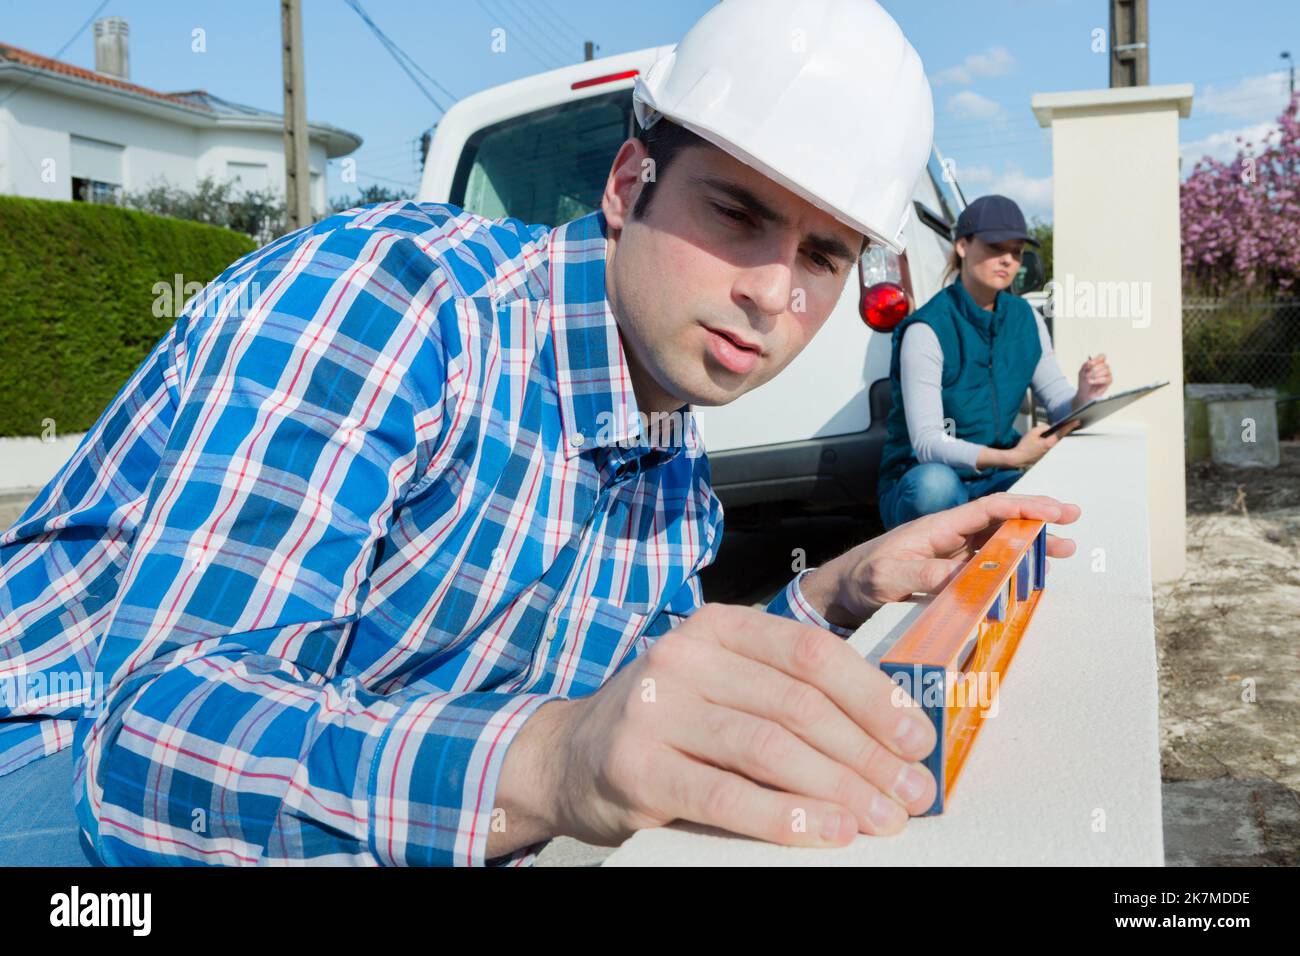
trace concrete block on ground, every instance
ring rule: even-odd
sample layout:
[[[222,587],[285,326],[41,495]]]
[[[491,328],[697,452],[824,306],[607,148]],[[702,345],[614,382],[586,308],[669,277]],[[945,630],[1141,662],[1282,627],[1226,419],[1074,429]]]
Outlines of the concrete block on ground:
[[[1280,460],[1276,399],[1272,393],[1260,391],[1248,397],[1206,400],[1206,408],[1209,428],[1211,457],[1215,463],[1240,467],[1278,467]]]
[[[1208,460],[1211,456],[1208,417],[1206,402],[1213,399],[1249,396],[1255,388],[1247,383],[1193,383],[1184,385],[1184,425],[1187,460]]]

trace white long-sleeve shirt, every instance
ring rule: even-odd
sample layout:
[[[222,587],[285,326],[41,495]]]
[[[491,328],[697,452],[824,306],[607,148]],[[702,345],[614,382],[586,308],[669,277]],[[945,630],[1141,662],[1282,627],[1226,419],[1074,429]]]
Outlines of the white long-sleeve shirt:
[[[956,438],[945,432],[942,396],[943,355],[941,345],[933,330],[923,323],[915,322],[904,331],[900,352],[900,375],[905,414],[910,441],[919,463],[938,462],[975,469],[979,452],[985,446]],[[1031,387],[1037,400],[1046,407],[1050,422],[1055,423],[1070,411],[1076,392],[1060,369],[1043,318],[1033,309],[1042,351],[1031,380]]]

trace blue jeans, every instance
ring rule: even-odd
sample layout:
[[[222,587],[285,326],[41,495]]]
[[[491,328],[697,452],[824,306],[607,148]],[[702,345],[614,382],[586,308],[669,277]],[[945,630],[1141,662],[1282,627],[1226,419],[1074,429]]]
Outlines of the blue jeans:
[[[75,867],[102,866],[80,831],[72,799],[73,748],[68,747],[54,755],[42,758],[0,778],[0,867],[33,866]]]
[[[893,483],[881,489],[879,503],[881,518],[885,528],[890,529],[920,516],[945,510],[986,495],[1005,490],[1021,477],[1022,472],[1014,469],[998,469],[985,476],[964,480],[958,476],[953,468],[943,463],[931,462],[913,466]]]

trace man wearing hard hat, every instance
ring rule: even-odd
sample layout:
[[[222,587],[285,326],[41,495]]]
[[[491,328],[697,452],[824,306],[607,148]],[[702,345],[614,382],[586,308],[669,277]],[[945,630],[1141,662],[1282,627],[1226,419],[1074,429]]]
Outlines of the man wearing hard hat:
[[[936,744],[932,724],[841,639],[883,603],[940,587],[1001,519],[1027,517],[1068,524],[1079,509],[1044,498],[996,495],[910,523],[795,578],[766,610],[703,604],[698,574],[718,552],[723,520],[689,408],[731,401],[779,373],[821,328],[867,243],[901,250],[910,195],[930,151],[932,100],[918,55],[873,0],[727,0],[711,9],[634,88],[640,131],[615,156],[599,211],[557,228],[485,219],[442,204],[392,203],[354,209],[286,237],[234,264],[214,285],[259,281],[261,297],[201,295],[84,440],[75,456],[4,538],[0,661],[34,670],[88,657],[108,679],[102,701],[26,702],[22,723],[0,724],[0,767],[10,771],[72,745],[77,830],[107,864],[316,862],[436,865],[530,862],[546,840],[562,834],[605,845],[679,818],[786,845],[836,847],[861,834],[893,834],[932,803],[936,783],[919,762]],[[656,416],[682,416],[683,429],[666,439],[646,424]],[[1050,554],[1068,556],[1072,543],[1051,538]],[[25,570],[59,568],[57,584]]]

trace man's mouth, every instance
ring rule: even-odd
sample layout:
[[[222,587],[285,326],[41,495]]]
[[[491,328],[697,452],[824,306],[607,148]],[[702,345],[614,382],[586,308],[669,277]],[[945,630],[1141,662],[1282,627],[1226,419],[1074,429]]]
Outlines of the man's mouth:
[[[729,371],[739,375],[748,374],[755,367],[762,353],[761,348],[757,345],[732,332],[704,326],[709,335],[709,352],[716,361]]]

